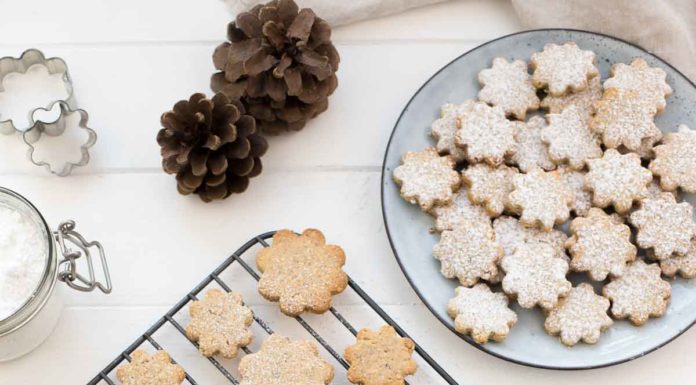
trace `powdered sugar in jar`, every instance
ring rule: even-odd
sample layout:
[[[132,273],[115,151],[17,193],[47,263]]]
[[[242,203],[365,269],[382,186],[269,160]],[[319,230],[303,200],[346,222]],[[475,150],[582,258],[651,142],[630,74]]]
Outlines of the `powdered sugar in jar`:
[[[57,281],[65,282],[69,287],[81,291],[91,291],[97,288],[108,294],[111,290],[111,283],[103,251],[99,242],[88,242],[74,230],[75,224],[71,221],[63,222],[57,231],[51,231],[44,219],[35,207],[28,201],[17,193],[0,187],[0,362],[13,359],[29,352],[39,345],[51,334],[59,318],[62,308],[59,290],[55,290]],[[95,278],[94,267],[90,249],[97,248],[105,282],[104,286]],[[78,273],[78,260],[84,260],[88,273],[87,277]]]

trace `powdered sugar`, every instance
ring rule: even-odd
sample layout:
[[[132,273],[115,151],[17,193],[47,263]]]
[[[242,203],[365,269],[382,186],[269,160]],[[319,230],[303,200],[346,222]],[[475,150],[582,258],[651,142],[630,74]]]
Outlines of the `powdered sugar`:
[[[0,204],[0,320],[7,318],[20,309],[31,296],[39,284],[46,266],[47,252],[47,241],[42,233],[41,228],[30,216],[15,209]]]

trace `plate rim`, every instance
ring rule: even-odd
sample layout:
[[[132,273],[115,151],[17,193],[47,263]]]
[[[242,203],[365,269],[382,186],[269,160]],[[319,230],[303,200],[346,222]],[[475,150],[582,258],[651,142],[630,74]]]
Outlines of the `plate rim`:
[[[384,153],[381,171],[380,184],[380,198],[382,215],[387,237],[392,251],[402,272],[410,285],[426,308],[451,332],[479,350],[500,359],[520,365],[534,368],[563,371],[573,371],[597,369],[613,366],[635,360],[651,353],[665,346],[680,336],[696,324],[696,315],[689,325],[670,338],[652,348],[628,357],[596,365],[570,366],[564,366],[546,365],[529,362],[509,357],[495,352],[489,349],[484,345],[476,343],[473,339],[456,331],[424,298],[421,292],[408,273],[402,260],[396,251],[385,209],[385,195],[387,159],[395,132],[405,113],[415,98],[422,90],[428,84],[439,74],[458,60],[472,52],[495,42],[514,36],[538,32],[576,32],[603,37],[629,45],[659,60],[685,79],[692,87],[696,88],[696,84],[692,80],[666,60],[636,44],[611,35],[579,29],[565,28],[543,28],[525,30],[507,34],[485,42],[470,49],[454,58],[431,75],[414,93],[404,106],[395,123],[390,134]]]

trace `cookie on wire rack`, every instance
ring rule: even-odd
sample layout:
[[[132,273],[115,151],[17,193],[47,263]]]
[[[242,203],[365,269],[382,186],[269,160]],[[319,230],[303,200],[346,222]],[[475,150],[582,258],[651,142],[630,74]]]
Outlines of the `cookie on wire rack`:
[[[415,343],[410,339],[399,336],[392,326],[386,325],[377,330],[361,329],[357,335],[355,344],[346,348],[344,355],[350,366],[347,372],[348,379],[351,383],[363,385],[403,385],[405,377],[415,374],[418,365],[412,358],[412,354],[415,348]]]
[[[281,311],[288,316],[296,316],[305,311],[316,313],[323,313],[331,307],[332,296],[342,292],[347,287],[348,277],[342,269],[346,258],[344,252],[340,246],[326,244],[325,238],[321,231],[314,229],[307,229],[300,236],[289,230],[279,230],[273,237],[271,245],[262,249],[257,253],[256,262],[261,274],[258,286],[259,293],[269,301],[278,302]]]
[[[117,368],[116,375],[119,381],[124,385],[178,385],[184,382],[186,374],[182,367],[171,362],[171,358],[166,351],[159,350],[151,355],[139,349],[132,352],[130,362],[123,364]]]

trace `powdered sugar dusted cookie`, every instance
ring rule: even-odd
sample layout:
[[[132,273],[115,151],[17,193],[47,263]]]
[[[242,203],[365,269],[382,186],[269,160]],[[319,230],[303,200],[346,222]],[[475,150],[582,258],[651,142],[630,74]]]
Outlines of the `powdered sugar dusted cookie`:
[[[393,175],[395,182],[401,186],[401,196],[410,203],[414,204],[418,203],[423,211],[427,211],[437,204],[446,204],[452,201],[454,191],[458,190],[461,180],[458,172],[454,170],[456,163],[450,156],[441,157],[434,148],[428,148],[419,152],[407,152],[402,158],[402,164],[395,169]]]
[[[584,167],[586,160],[600,157],[602,153],[599,140],[595,134],[590,131],[585,118],[575,105],[571,105],[565,109],[559,114],[548,114],[547,118],[549,122],[548,126],[544,127],[541,132],[541,140],[548,145],[549,156],[555,162],[560,164],[566,162],[571,169],[579,170]]]
[[[592,194],[585,189],[585,172],[573,170],[567,167],[564,167],[558,170],[560,171],[562,180],[573,196],[570,206],[570,208],[577,216],[584,216],[592,206]]]
[[[672,89],[666,81],[666,74],[662,69],[654,67],[650,67],[644,59],[640,58],[636,58],[628,65],[621,63],[614,64],[611,69],[611,77],[605,81],[605,88],[612,88],[633,90],[639,92],[642,97],[654,104],[658,112],[663,111],[666,106],[666,97],[672,94]]]
[[[348,379],[351,383],[363,385],[403,385],[405,377],[414,374],[417,369],[417,364],[411,357],[416,344],[408,338],[403,338],[397,334],[393,327],[386,325],[375,331],[368,329],[363,329],[358,332],[356,343],[345,350],[345,357],[350,366],[347,372]]]
[[[570,264],[572,270],[580,272],[588,272],[592,280],[603,281],[609,273],[615,276],[620,276],[625,269],[627,263],[635,259],[637,251],[635,246],[630,242],[631,232],[629,227],[622,223],[617,223],[616,220],[599,208],[591,208],[586,217],[575,218],[571,223],[570,228],[572,235],[565,243],[572,257]]]
[[[509,203],[511,208],[521,215],[520,221],[523,225],[531,227],[539,226],[546,231],[551,231],[554,225],[564,223],[569,218],[569,209],[572,199],[572,195],[562,180],[558,171],[545,172],[537,168],[526,174],[515,175],[513,181],[513,189],[509,196]]]
[[[614,279],[603,288],[603,295],[612,301],[611,314],[618,319],[628,318],[635,326],[643,325],[651,316],[656,317],[662,316],[666,310],[671,294],[671,288],[669,283],[660,278],[661,270],[657,264],[646,264],[641,260],[636,260],[630,264],[622,276]]]
[[[614,88],[605,89],[602,99],[594,103],[595,114],[590,120],[590,127],[592,131],[600,135],[605,146],[609,148],[616,148],[622,145],[632,152],[640,150],[644,140],[659,140],[662,134],[655,124],[654,119],[657,110],[653,104],[642,97],[636,90],[622,90]]]
[[[511,162],[519,167],[522,172],[529,172],[536,166],[548,171],[556,168],[556,164],[550,159],[547,145],[541,141],[541,131],[546,125],[546,120],[540,116],[534,116],[525,123],[521,123],[519,128],[515,136],[517,143],[517,152],[510,157]]]
[[[607,314],[610,304],[609,300],[596,294],[592,286],[586,283],[581,283],[570,291],[567,296],[559,300],[558,305],[549,311],[544,325],[546,330],[550,335],[559,336],[562,343],[568,346],[573,346],[581,340],[586,343],[593,344],[598,342],[601,332],[610,327],[613,323],[612,319]]]
[[[509,62],[503,58],[499,57],[494,59],[491,68],[482,70],[478,76],[479,81],[482,87],[479,93],[479,100],[486,102],[494,106],[501,106],[507,115],[511,115],[520,120],[524,120],[527,112],[538,109],[539,105],[539,99],[536,94],[536,89],[532,84],[530,76],[527,70],[527,63],[520,60],[516,60]]]
[[[660,197],[663,193],[667,192],[660,187],[659,178],[654,177],[651,183],[647,186],[647,190],[644,196],[641,197],[641,200],[648,198],[656,198]],[[677,191],[672,191],[667,193],[671,194],[675,198],[677,198]]]
[[[512,189],[512,181],[514,176],[518,174],[517,169],[503,165],[497,167],[493,167],[486,164],[477,164],[469,167],[462,174],[462,179],[464,183],[468,188],[468,197],[474,203],[482,205],[485,207],[488,214],[494,217],[500,215],[506,207],[508,195]]]
[[[249,328],[253,320],[253,315],[250,309],[243,304],[241,295],[233,292],[225,293],[217,289],[210,289],[203,300],[193,301],[189,308],[191,320],[186,329],[186,335],[190,339],[199,343],[199,351],[207,358],[219,353],[226,358],[233,358],[237,356],[239,347],[248,346],[252,340],[252,334]]]
[[[278,385],[282,384],[303,385],[328,385],[334,377],[334,367],[320,356],[316,344],[309,341],[295,341],[277,334],[272,334],[263,342],[259,351],[246,355],[242,358],[239,365],[240,385]]]
[[[553,230],[548,232],[535,228],[526,227],[519,223],[517,218],[506,216],[501,216],[494,221],[493,225],[496,241],[503,247],[504,255],[512,255],[516,248],[527,243],[544,243],[550,245],[554,250],[556,256],[563,259],[569,259],[565,253],[565,243],[568,237],[564,232],[557,230]]]
[[[496,241],[492,226],[470,221],[455,229],[442,232],[440,240],[434,247],[433,256],[441,262],[441,273],[447,278],[457,278],[463,286],[471,286],[475,284],[481,279],[487,280],[495,278],[498,273],[497,262],[503,255],[503,249]]]
[[[548,95],[541,100],[540,106],[548,110],[549,113],[558,114],[562,112],[565,108],[572,105],[576,107],[581,116],[587,121],[590,117],[593,111],[592,107],[594,102],[602,97],[602,86],[599,76],[594,76],[589,82],[588,87],[584,90],[565,94],[560,96]]]
[[[685,125],[680,125],[677,133],[669,133],[664,137],[663,144],[654,148],[655,158],[649,165],[650,170],[660,177],[660,183],[662,188],[669,191],[673,191],[680,187],[685,191],[691,193],[696,193],[696,131],[690,129]]]
[[[269,301],[279,302],[280,309],[285,315],[296,316],[307,310],[316,313],[323,313],[331,307],[332,296],[342,292],[347,286],[348,277],[342,268],[345,263],[345,252],[337,245],[327,245],[321,230],[307,229],[300,236],[289,230],[280,230],[275,233],[272,244],[260,250],[256,257],[257,266],[262,273],[258,285],[258,292]]]
[[[447,205],[434,207],[431,212],[435,219],[435,230],[439,232],[447,230],[452,230],[461,226],[468,221],[478,222],[490,225],[490,218],[483,207],[472,203],[467,196],[466,192],[460,190],[458,194],[454,198],[453,202]]]
[[[459,162],[466,159],[466,154],[464,150],[456,146],[454,140],[456,131],[461,128],[461,118],[471,110],[475,102],[472,100],[467,100],[460,104],[446,104],[441,107],[441,117],[432,123],[431,130],[432,137],[437,141],[436,148],[441,155],[450,155],[455,161]]]
[[[672,277],[679,273],[680,276],[687,279],[696,277],[696,239],[692,239],[690,247],[686,254],[683,256],[672,256],[666,259],[660,260],[660,266],[664,275]]]
[[[124,385],[180,385],[184,380],[186,375],[184,369],[178,365],[172,363],[169,354],[162,350],[160,350],[151,355],[139,349],[131,353],[131,361],[118,367],[116,374],[119,381]]]
[[[565,278],[568,271],[568,264],[563,258],[557,258],[553,248],[545,243],[527,243],[515,249],[512,255],[503,257],[501,265],[506,274],[502,282],[503,291],[516,298],[522,308],[531,308],[538,304],[545,309],[550,309],[556,306],[559,297],[564,296],[571,290],[571,283]]]
[[[585,178],[586,187],[593,192],[593,204],[603,208],[612,205],[618,213],[625,213],[630,210],[634,202],[647,194],[647,188],[652,180],[652,173],[641,165],[640,157],[636,154],[630,153],[622,155],[614,149],[608,149],[602,158],[589,160],[587,162],[589,170]]]
[[[517,125],[507,119],[502,107],[492,107],[482,102],[477,102],[469,113],[461,118],[461,129],[455,134],[455,143],[466,150],[467,160],[472,163],[484,161],[491,165],[496,166],[501,164],[506,156],[514,154],[516,150],[516,144],[514,137],[517,130]]]
[[[486,284],[478,284],[471,288],[460,287],[455,288],[455,297],[448,301],[447,312],[454,320],[455,329],[460,333],[470,335],[478,344],[484,344],[490,339],[500,342],[506,338],[511,328],[517,321],[517,314],[509,308],[507,295],[500,293],[493,293]]]
[[[640,208],[630,215],[629,222],[637,228],[636,241],[639,247],[646,249],[652,248],[656,259],[660,260],[668,258],[673,254],[680,255],[686,254],[691,244],[691,240],[696,234],[696,225],[693,220],[693,208],[688,202],[677,203],[673,195],[666,192],[657,197],[644,199],[641,203]]]
[[[568,42],[562,45],[546,44],[542,52],[537,52],[532,55],[530,64],[533,70],[532,81],[536,88],[547,88],[549,93],[556,96],[565,94],[569,90],[574,92],[581,91],[587,88],[589,79],[598,76],[599,72],[594,64],[595,54],[591,51],[582,50],[573,42]]]

